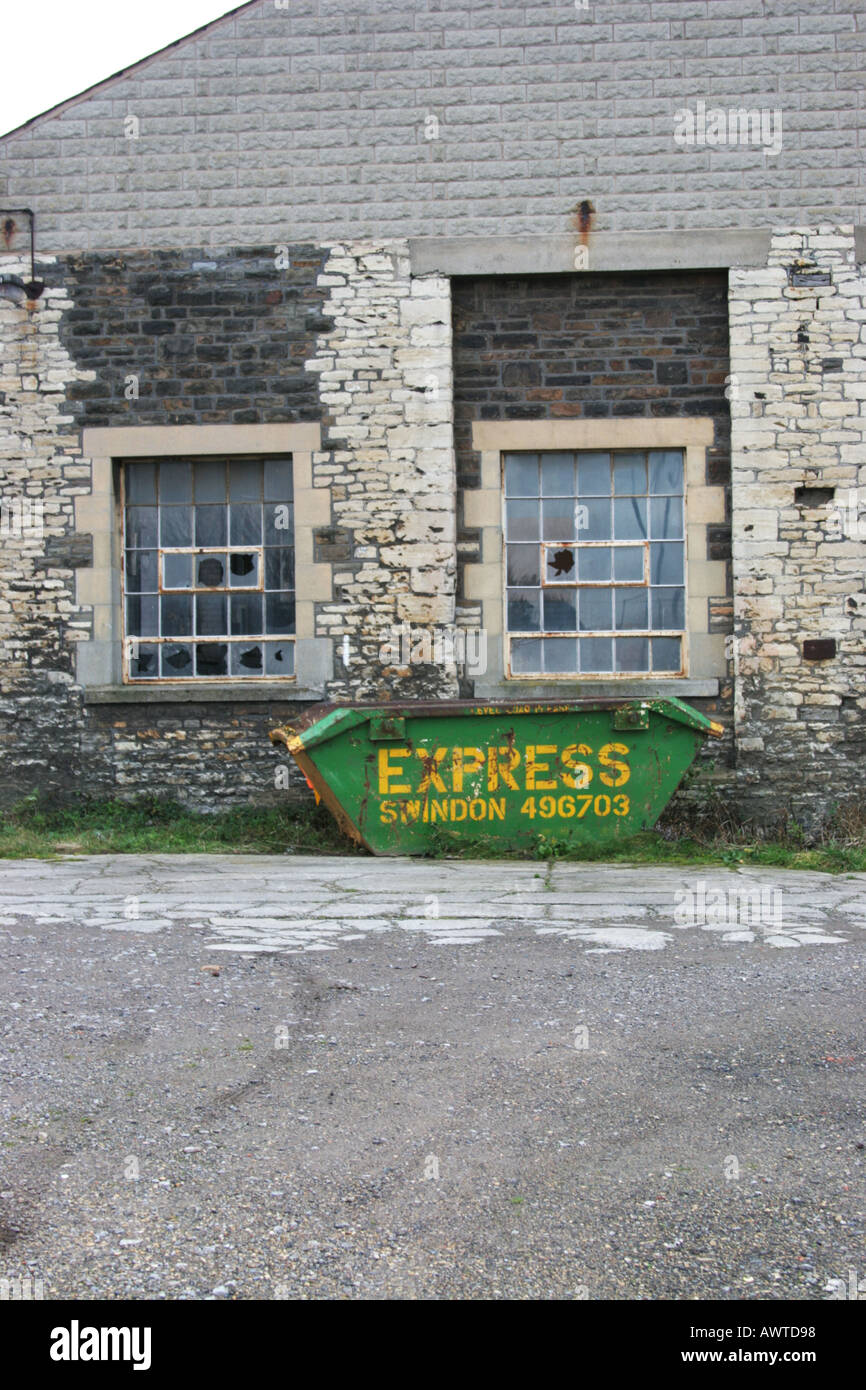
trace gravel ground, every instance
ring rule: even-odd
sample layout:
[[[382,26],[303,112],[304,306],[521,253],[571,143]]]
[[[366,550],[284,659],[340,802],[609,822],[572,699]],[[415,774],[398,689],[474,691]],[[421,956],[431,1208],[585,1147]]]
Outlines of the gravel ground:
[[[42,1278],[47,1299],[359,1298],[828,1299],[831,1280],[865,1279],[862,1009],[866,876],[752,875],[788,897],[783,925],[676,923],[673,905],[697,872],[669,868],[351,861],[328,858],[128,856],[0,867],[2,1086],[0,1276]],[[702,870],[727,891],[743,874]]]

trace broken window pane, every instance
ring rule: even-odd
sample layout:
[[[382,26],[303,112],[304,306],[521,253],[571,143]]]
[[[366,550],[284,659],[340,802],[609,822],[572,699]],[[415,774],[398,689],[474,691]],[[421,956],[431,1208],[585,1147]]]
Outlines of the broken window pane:
[[[225,555],[209,555],[198,558],[197,569],[197,585],[211,589],[225,585]]]
[[[265,675],[292,676],[294,672],[294,646],[293,642],[283,643],[267,642],[265,646]]]
[[[232,553],[229,557],[229,582],[232,587],[258,587],[259,558],[257,553]]]
[[[212,677],[224,676],[228,675],[227,664],[227,643],[198,643],[196,647],[196,675]]]
[[[132,678],[154,678],[158,676],[158,646],[152,644],[148,645],[140,645],[134,642],[130,647],[129,666],[129,673]]]
[[[234,676],[249,675],[261,675],[263,671],[263,650],[261,644],[255,644],[231,643],[230,648],[230,674]]]
[[[161,673],[164,678],[176,678],[192,674],[193,659],[191,645],[166,643],[161,646],[162,658],[162,668]]]

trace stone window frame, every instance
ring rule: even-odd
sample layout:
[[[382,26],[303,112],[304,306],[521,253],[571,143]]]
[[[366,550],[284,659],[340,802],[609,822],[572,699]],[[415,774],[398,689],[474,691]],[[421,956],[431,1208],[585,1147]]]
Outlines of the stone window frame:
[[[487,633],[488,671],[475,682],[475,697],[514,697],[523,692],[561,696],[567,692],[586,695],[647,696],[669,694],[694,697],[718,695],[720,682],[728,674],[724,635],[709,631],[709,599],[727,593],[726,563],[707,558],[707,527],[725,522],[725,489],[706,484],[706,452],[714,442],[715,424],[713,417],[689,417],[543,420],[535,421],[473,421],[471,446],[481,457],[481,487],[463,491],[464,525],[481,531],[481,562],[466,564],[464,596],[467,607],[481,605],[481,626]],[[685,454],[685,484],[687,577],[686,674],[665,678],[624,673],[605,677],[507,675],[505,662],[504,453],[517,452],[650,449],[682,449]]]
[[[93,537],[93,566],[76,571],[76,604],[92,610],[92,637],[77,643],[76,678],[89,702],[180,701],[227,699],[248,702],[252,700],[320,698],[331,675],[331,641],[315,636],[315,603],[328,600],[332,593],[332,563],[314,560],[314,530],[331,522],[329,489],[313,487],[312,457],[321,447],[321,425],[306,422],[292,424],[89,427],[82,430],[82,455],[92,466],[92,492],[75,497],[75,530]],[[200,457],[210,455],[292,455],[295,501],[296,632],[294,677],[224,680],[214,677],[131,683],[124,681],[122,657],[123,619],[121,598],[122,528],[120,474],[122,461],[137,458]]]

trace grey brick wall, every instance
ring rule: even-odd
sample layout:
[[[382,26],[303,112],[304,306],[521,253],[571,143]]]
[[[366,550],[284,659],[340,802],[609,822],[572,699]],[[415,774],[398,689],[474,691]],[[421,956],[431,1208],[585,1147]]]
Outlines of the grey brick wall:
[[[866,220],[865,116],[866,10],[860,0],[591,0],[589,5],[443,0],[292,0],[288,9],[257,1],[0,141],[0,199],[37,209],[40,243],[49,251],[183,245],[217,246],[386,236],[568,232],[576,203],[592,199],[600,231],[713,228]],[[783,141],[778,155],[752,145],[678,146],[673,139],[675,111],[708,107],[779,110]],[[438,120],[437,139],[424,135],[427,116]]]

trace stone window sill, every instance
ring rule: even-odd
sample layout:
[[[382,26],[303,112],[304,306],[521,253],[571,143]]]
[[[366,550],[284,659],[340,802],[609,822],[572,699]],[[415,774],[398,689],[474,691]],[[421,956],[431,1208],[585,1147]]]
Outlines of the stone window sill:
[[[321,701],[325,698],[322,690],[304,689],[287,682],[255,682],[245,686],[235,683],[212,682],[205,685],[169,686],[157,683],[150,685],[142,684],[97,686],[84,689],[84,703],[88,705],[119,704],[190,704],[211,702],[232,703],[293,703],[297,701]]]
[[[600,681],[565,680],[545,683],[534,680],[511,679],[507,681],[487,682],[475,680],[474,699],[498,698],[514,700],[544,698],[558,698],[651,699],[669,696],[680,698],[714,697],[719,695],[720,683],[719,678],[676,678],[655,680],[647,679]]]

